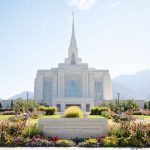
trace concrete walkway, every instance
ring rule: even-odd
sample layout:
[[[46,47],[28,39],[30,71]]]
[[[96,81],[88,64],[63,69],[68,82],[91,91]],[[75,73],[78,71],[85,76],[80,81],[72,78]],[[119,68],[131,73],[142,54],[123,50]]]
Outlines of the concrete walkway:
[[[11,150],[9,149],[14,150],[54,150],[52,149],[57,150],[88,150],[92,149],[97,150],[150,150],[150,148],[86,148],[72,147],[29,147],[19,148],[21,147],[13,148],[8,148],[0,147],[0,150],[2,149],[3,150]]]

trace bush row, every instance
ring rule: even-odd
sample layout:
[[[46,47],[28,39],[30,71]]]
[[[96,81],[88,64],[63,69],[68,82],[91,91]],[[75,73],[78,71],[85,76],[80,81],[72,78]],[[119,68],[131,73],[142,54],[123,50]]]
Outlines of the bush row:
[[[49,107],[43,106],[39,106],[38,109],[40,111],[44,111],[46,115],[54,115],[56,113],[57,109],[56,107]]]
[[[91,110],[90,116],[91,115],[101,115],[102,111],[109,111],[109,107],[93,107]]]

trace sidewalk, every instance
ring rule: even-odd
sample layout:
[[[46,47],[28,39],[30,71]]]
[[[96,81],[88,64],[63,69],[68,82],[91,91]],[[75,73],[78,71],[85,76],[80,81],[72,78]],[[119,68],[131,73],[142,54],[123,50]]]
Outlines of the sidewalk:
[[[22,148],[18,147],[12,147],[14,148],[9,147],[11,148],[0,147],[0,150],[11,150],[9,149],[14,150],[54,150],[52,149],[57,150],[88,150],[92,149],[97,150],[150,150],[150,148],[110,148],[112,147],[108,148],[84,148],[80,147],[82,148],[76,147],[23,147],[25,148],[21,147]]]

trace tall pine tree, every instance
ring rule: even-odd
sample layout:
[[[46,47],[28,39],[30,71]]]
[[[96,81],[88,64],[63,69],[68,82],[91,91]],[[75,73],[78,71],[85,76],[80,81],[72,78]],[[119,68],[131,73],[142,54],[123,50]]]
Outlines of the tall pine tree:
[[[0,101],[0,109],[2,109],[2,105]]]
[[[13,109],[14,104],[13,103],[13,99],[11,102],[11,109]]]
[[[147,109],[147,105],[148,104],[144,103],[144,109]]]

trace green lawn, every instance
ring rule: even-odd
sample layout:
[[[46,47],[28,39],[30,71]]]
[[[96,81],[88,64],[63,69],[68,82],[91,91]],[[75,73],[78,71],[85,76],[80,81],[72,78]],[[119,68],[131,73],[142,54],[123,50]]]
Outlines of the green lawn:
[[[41,118],[60,118],[61,116],[62,115],[59,114],[55,115],[44,116]],[[86,118],[105,118],[103,116],[97,115],[90,115]]]
[[[60,118],[62,116],[59,114],[55,114],[57,115],[50,115],[44,116],[41,118]]]
[[[37,119],[28,119],[27,122],[27,126],[34,125],[35,123],[38,124],[39,118]],[[15,116],[13,115],[0,115],[0,121],[5,120],[7,120],[9,118]],[[44,116],[41,118],[59,118],[62,116],[59,114],[55,114],[57,115],[52,115]],[[97,118],[105,118],[105,117],[98,115],[90,115],[86,118],[92,118],[90,119]],[[111,124],[113,123],[112,119],[108,119],[108,123]]]
[[[150,114],[149,116],[143,115],[133,115],[136,117],[144,119],[150,119]]]
[[[0,120],[4,120],[14,116],[15,115],[0,115]]]
[[[105,118],[105,117],[98,115],[90,115],[86,118]]]
[[[57,115],[52,115],[44,116],[41,118],[59,118],[62,116],[59,114],[55,114]],[[15,116],[13,115],[0,115],[0,120],[5,120],[9,118]],[[92,118],[90,119],[97,118],[105,118],[105,117],[98,115],[90,115],[86,118]],[[150,119],[150,116],[140,115],[133,115],[136,117],[146,119]],[[39,119],[30,119],[33,120],[34,122],[38,122]],[[108,120],[110,120],[109,118]]]

